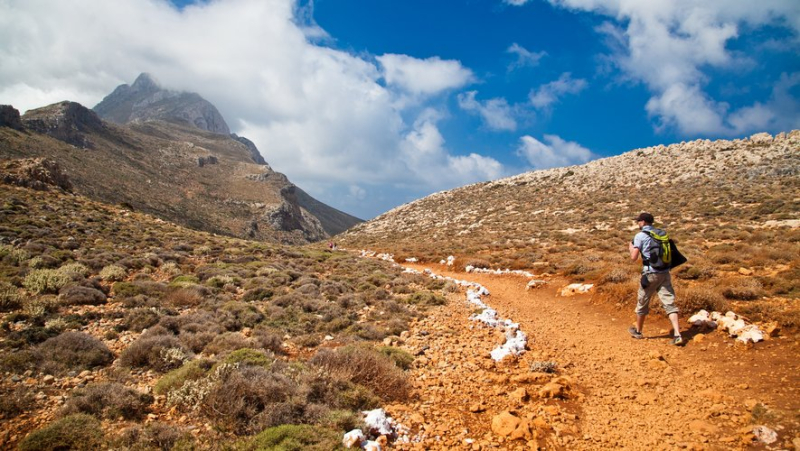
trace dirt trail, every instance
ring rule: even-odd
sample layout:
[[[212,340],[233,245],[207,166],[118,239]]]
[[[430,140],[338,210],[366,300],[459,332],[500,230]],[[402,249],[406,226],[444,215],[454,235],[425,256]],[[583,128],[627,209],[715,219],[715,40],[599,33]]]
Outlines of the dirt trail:
[[[429,267],[437,274],[480,283],[492,293],[484,301],[499,312],[501,317],[514,319],[529,336],[529,350],[520,361],[495,365],[487,354],[497,342],[497,332],[465,319],[471,313],[462,296],[414,330],[436,327],[408,340],[407,346],[413,350],[428,342],[439,349],[426,350],[414,373],[421,404],[396,407],[395,414],[409,421],[414,410],[418,430],[429,430],[424,448],[529,449],[534,446],[575,449],[676,449],[733,449],[764,445],[751,439],[752,426],[763,424],[779,432],[775,448],[791,449],[799,444],[800,397],[799,344],[796,337],[779,337],[747,348],[718,332],[687,332],[688,346],[679,349],[669,344],[669,322],[657,311],[650,314],[645,329],[646,340],[633,340],[626,331],[634,313],[590,303],[590,295],[562,297],[555,294],[567,282],[555,280],[538,289],[525,291],[526,281],[523,277],[448,272],[440,265],[406,265],[420,270]],[[546,380],[519,382],[533,361],[554,361],[575,385],[566,400],[537,400],[536,390]],[[501,439],[491,432],[492,419],[504,410],[537,423],[533,436],[517,440]],[[518,399],[522,387],[532,396],[529,400]],[[450,340],[442,340],[442,330],[450,332]],[[684,331],[688,328],[684,316],[681,323]]]

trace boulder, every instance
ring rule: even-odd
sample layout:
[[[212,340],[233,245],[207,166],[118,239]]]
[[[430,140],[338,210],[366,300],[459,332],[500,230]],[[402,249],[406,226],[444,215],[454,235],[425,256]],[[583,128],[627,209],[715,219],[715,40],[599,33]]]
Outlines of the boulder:
[[[509,437],[517,428],[521,424],[521,419],[507,411],[505,411],[495,416],[492,420],[491,428],[494,433],[503,437]]]

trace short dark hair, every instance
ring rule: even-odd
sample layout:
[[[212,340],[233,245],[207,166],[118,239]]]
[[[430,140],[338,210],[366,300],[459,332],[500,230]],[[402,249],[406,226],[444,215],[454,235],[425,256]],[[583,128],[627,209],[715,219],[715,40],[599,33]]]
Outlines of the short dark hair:
[[[654,222],[654,216],[651,214],[646,212],[642,212],[634,219],[638,222],[639,221],[643,221],[648,224],[653,224]]]

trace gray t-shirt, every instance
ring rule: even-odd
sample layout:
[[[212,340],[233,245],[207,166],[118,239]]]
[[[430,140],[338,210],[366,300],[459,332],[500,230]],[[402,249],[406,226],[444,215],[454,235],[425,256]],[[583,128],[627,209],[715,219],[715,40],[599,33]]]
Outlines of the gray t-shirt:
[[[658,235],[662,235],[664,231],[649,225],[645,225],[640,232],[635,235],[633,242],[634,247],[640,250],[643,259],[650,259],[650,254],[649,250],[652,244],[655,240],[646,233],[648,231],[655,231]],[[643,265],[642,273],[660,273],[669,272],[669,269],[654,269],[647,265]]]

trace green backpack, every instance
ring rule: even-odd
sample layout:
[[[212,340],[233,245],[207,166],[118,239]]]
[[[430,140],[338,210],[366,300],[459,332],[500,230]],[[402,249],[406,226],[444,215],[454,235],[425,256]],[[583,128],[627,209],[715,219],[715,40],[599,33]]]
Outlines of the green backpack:
[[[657,270],[671,269],[685,263],[687,260],[678,250],[673,240],[669,238],[666,231],[655,229],[657,230],[645,231],[652,239],[651,243],[648,249],[648,253],[650,257],[646,259],[642,253],[643,264]],[[662,232],[662,234],[657,233]]]

